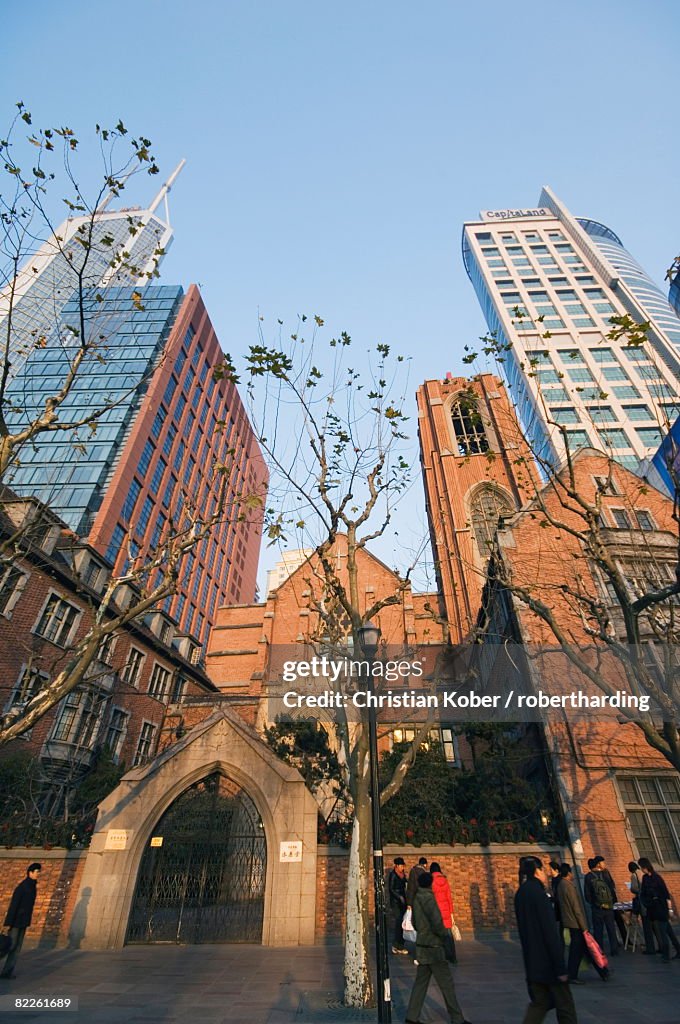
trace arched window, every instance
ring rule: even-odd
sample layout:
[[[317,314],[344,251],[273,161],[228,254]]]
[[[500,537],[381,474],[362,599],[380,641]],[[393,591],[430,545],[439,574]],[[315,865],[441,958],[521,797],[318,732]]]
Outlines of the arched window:
[[[470,505],[470,520],[477,547],[482,557],[487,558],[492,546],[500,518],[512,514],[515,510],[509,498],[492,485],[480,488],[474,495]]]
[[[460,396],[451,407],[451,416],[454,434],[459,454],[465,456],[481,454],[489,450],[489,443],[485,428],[475,400],[466,396]]]

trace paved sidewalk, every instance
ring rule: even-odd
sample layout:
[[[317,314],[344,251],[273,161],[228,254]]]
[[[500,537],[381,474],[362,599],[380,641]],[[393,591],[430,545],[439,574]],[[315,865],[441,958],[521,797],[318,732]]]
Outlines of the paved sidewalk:
[[[340,945],[279,949],[245,945],[169,946],[129,946],[120,951],[93,953],[71,950],[25,953],[19,958],[17,980],[0,982],[0,1023],[20,1021],[89,1024],[126,1024],[130,1022],[173,1024],[323,1024],[378,1020],[375,1011],[352,1011],[339,1006],[342,987],[342,949]],[[677,1024],[680,1019],[680,960],[667,965],[654,958],[628,952],[616,959],[611,980],[604,985],[590,969],[581,973],[587,984],[573,989],[580,1024]],[[459,965],[454,969],[457,992],[462,1008],[473,1024],[519,1024],[527,1004],[519,945],[498,939],[486,942],[468,941],[459,944]],[[410,957],[391,957],[394,1024],[402,1022],[415,971]],[[6,1010],[9,996],[78,996],[79,1012]],[[442,1002],[434,984],[422,1014],[424,1024],[447,1021]]]

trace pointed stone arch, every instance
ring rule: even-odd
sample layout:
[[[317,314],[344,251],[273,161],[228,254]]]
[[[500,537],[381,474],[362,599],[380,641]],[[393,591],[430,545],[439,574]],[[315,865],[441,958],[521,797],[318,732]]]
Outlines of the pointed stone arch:
[[[277,759],[258,735],[234,712],[221,707],[171,748],[146,765],[131,770],[101,805],[82,877],[70,931],[70,945],[88,949],[122,948],[124,942],[141,860],[153,834],[153,828],[173,802],[192,785],[215,772],[222,772],[241,787],[254,803],[262,822],[268,850],[262,935],[262,945],[305,945],[314,943],[316,888],[317,806],[298,771]],[[284,862],[279,860],[280,843],[291,841],[302,842],[302,861]]]

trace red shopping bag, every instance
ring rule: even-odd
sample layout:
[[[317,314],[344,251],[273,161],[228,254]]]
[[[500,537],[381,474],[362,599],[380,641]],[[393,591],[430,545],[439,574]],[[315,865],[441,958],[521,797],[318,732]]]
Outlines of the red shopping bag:
[[[608,960],[602,949],[589,931],[585,930],[583,933],[587,950],[597,968],[603,969],[608,967]]]

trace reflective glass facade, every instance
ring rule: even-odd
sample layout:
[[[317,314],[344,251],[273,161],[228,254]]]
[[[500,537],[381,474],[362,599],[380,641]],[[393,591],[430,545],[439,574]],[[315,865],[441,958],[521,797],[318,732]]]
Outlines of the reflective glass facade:
[[[72,530],[85,537],[102,502],[105,490],[157,360],[168,337],[184,294],[180,287],[150,286],[143,290],[142,310],[133,303],[133,289],[113,287],[103,290],[104,301],[87,298],[87,329],[89,337],[106,336],[99,350],[88,357],[78,373],[70,393],[61,408],[60,420],[77,422],[98,409],[107,408],[93,426],[42,434],[20,451],[18,461],[7,476],[7,482],[19,495],[35,495],[51,507]],[[9,419],[17,427],[38,417],[47,397],[58,392],[76,348],[60,344],[57,334],[52,335],[46,347],[35,351],[8,386],[8,399],[18,410]],[[78,303],[66,303],[62,316],[62,326],[78,326]]]

